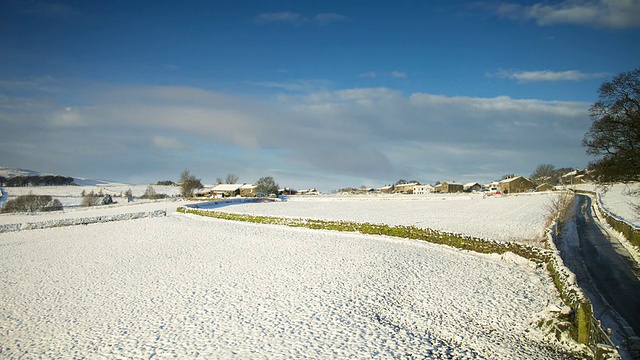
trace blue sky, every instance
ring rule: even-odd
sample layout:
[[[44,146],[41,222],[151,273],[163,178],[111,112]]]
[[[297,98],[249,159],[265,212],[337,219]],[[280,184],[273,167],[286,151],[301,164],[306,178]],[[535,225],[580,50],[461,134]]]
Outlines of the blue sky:
[[[185,167],[208,184],[233,172],[243,183],[270,175],[282,186],[328,190],[351,186],[380,186],[404,179],[430,183],[437,181],[488,182],[510,173],[530,175],[538,164],[551,163],[558,167],[585,167],[591,159],[580,144],[591,123],[587,109],[596,99],[599,85],[620,73],[640,66],[640,1],[624,0],[520,1],[180,1],[0,1],[0,6],[0,165],[80,177],[99,178],[134,183],[176,180]]]

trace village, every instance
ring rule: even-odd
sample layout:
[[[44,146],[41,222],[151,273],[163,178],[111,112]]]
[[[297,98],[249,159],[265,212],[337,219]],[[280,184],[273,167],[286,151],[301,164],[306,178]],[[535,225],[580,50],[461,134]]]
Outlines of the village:
[[[462,184],[455,181],[449,181],[437,182],[433,185],[425,184],[415,181],[408,182],[401,180],[396,183],[376,188],[364,187],[358,188],[345,188],[337,190],[336,193],[345,195],[370,194],[413,194],[418,195],[440,193],[484,192],[490,195],[511,194],[529,192],[539,192],[555,190],[557,186],[575,185],[589,183],[594,180],[593,174],[587,169],[581,170],[577,168],[575,170],[564,174],[556,183],[552,184],[547,182],[537,183],[524,176],[517,176],[513,174],[505,175],[502,180],[484,184],[474,182]],[[248,197],[257,197],[256,185],[245,183],[240,184],[219,184],[211,186],[205,186],[193,193],[196,198]],[[286,196],[321,195],[319,191],[314,188],[298,190],[289,187],[279,188],[278,193],[273,195]]]

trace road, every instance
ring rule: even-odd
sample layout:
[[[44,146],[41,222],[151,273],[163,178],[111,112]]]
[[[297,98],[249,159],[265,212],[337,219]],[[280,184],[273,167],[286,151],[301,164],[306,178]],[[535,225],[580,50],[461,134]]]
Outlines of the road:
[[[639,272],[637,266],[627,251],[615,238],[611,238],[607,231],[602,228],[594,218],[590,197],[583,195],[578,196],[580,210],[577,215],[577,224],[581,254],[592,282],[597,290],[607,302],[628,324],[632,328],[636,335],[640,337],[640,281],[637,276]]]

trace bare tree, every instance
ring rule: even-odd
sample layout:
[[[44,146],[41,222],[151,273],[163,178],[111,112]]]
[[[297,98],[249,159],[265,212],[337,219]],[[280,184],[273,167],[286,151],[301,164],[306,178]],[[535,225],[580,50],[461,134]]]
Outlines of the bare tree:
[[[640,69],[619,74],[610,81],[602,84],[598,91],[600,99],[588,109],[593,122],[591,128],[585,135],[582,143],[587,149],[587,153],[601,158],[590,163],[591,167],[596,171],[601,183],[605,184],[619,181],[623,182],[640,181]]]
[[[238,177],[238,176],[232,173],[228,173],[226,176],[225,184],[236,184],[239,178]]]
[[[181,195],[185,198],[190,198],[193,194],[194,190],[203,188],[203,186],[200,179],[197,179],[194,175],[190,174],[189,170],[185,169],[181,174],[179,182],[179,186],[181,187]]]
[[[534,183],[539,184],[546,183],[544,182],[550,183],[555,171],[555,166],[551,164],[540,164],[531,175],[530,178]]]

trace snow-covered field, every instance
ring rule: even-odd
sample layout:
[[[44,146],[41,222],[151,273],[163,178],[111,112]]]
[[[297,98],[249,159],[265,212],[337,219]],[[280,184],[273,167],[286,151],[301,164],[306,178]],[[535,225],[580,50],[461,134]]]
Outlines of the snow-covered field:
[[[628,191],[640,188],[640,184],[634,184],[628,185],[620,184],[601,194],[601,198],[602,202],[607,209],[617,217],[635,225],[636,227],[640,228],[640,213],[634,210],[634,205],[640,205],[640,197],[629,196]]]
[[[200,357],[204,358],[309,357],[396,358],[400,357],[562,359],[576,344],[560,343],[540,333],[534,322],[550,317],[550,309],[562,304],[547,273],[514,256],[481,255],[422,242],[394,238],[233,222],[176,213],[175,209],[184,201],[126,202],[106,207],[67,209],[63,212],[0,216],[0,224],[5,224],[165,210],[168,216],[0,234],[0,357],[91,358]],[[256,214],[420,226],[502,241],[526,241],[541,237],[551,193],[484,198],[480,195],[343,197],[329,196],[291,198],[283,202],[230,204],[218,210]],[[80,187],[56,187],[60,197],[78,198],[63,191]],[[147,187],[132,188],[135,196]]]
[[[457,233],[496,241],[519,241],[536,244],[544,237],[545,222],[552,199],[557,194],[549,193],[527,193],[527,194],[508,196],[484,196],[480,194],[455,194],[364,196],[326,196],[290,197],[283,202],[260,203],[241,203],[223,207],[218,210],[229,212],[289,217],[313,218],[327,220],[343,220],[398,225],[413,226]]]
[[[547,342],[533,324],[561,301],[547,275],[525,263],[501,260],[499,256],[482,256],[417,241],[232,222],[173,213],[165,217],[0,234],[0,357],[126,357],[143,358],[175,356],[212,358],[231,357],[322,357],[395,358],[413,355],[441,358],[564,358],[557,344]]]
[[[79,207],[82,201],[82,195],[83,191],[87,194],[92,191],[96,194],[101,193],[105,195],[110,194],[114,200],[121,204],[126,203],[127,199],[122,196],[127,190],[131,190],[134,197],[139,197],[143,195],[149,185],[131,185],[115,183],[103,183],[99,185],[69,186],[44,186],[22,187],[14,187],[4,188],[10,198],[28,194],[39,195],[49,195],[61,201],[65,208]],[[153,189],[159,194],[165,194],[170,197],[177,197],[180,193],[180,188],[177,186],[166,186],[152,185]]]

